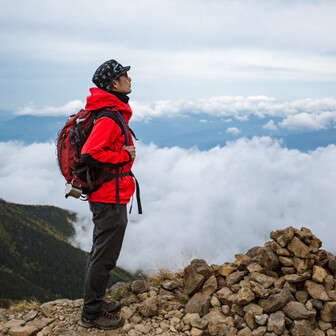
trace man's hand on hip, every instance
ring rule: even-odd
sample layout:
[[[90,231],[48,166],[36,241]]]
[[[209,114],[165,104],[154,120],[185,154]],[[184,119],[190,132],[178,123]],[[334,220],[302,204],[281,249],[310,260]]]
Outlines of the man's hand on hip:
[[[136,156],[136,151],[135,146],[125,146],[122,148],[126,150],[130,153],[132,160],[134,160]]]

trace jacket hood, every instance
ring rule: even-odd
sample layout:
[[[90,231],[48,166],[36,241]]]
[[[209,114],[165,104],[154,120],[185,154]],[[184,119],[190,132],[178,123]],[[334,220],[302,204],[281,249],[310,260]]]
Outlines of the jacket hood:
[[[127,123],[132,115],[132,111],[129,105],[123,102],[114,95],[103,90],[98,88],[91,88],[90,91],[91,95],[87,96],[87,101],[85,109],[90,111],[95,110],[101,109],[105,107],[114,107],[123,113]]]

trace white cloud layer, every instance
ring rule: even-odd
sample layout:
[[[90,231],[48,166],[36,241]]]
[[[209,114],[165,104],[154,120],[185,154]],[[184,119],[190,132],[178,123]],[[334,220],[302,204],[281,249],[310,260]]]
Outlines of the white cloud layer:
[[[334,239],[336,228],[333,224],[336,212],[333,202],[336,183],[335,167],[336,163],[336,147],[332,145],[306,153],[282,148],[279,143],[266,138],[241,139],[222,148],[217,147],[207,151],[200,151],[196,149],[166,148],[138,145],[138,156],[134,171],[141,185],[144,214],[140,216],[135,213],[131,215],[119,265],[128,269],[150,269],[158,266],[181,266],[181,253],[189,254],[197,250],[197,256],[218,264],[232,260],[235,253],[245,252],[253,246],[262,244],[269,239],[269,231],[291,225],[296,227],[307,226],[322,240],[326,249],[335,252]],[[74,210],[81,214],[81,219],[77,226],[78,237],[74,240],[86,249],[90,249],[91,233],[91,222],[87,203],[72,199],[64,199],[64,181],[59,172],[55,162],[54,145],[50,143],[25,146],[18,142],[0,143],[0,197],[12,202],[32,204],[50,204]]]
[[[248,121],[249,116],[255,116],[259,118],[272,117],[276,117],[284,119],[279,124],[280,127],[293,130],[296,129],[303,129],[318,130],[333,127],[336,123],[336,98],[313,99],[309,98],[300,100],[286,101],[278,101],[274,98],[263,96],[252,96],[248,97],[236,96],[219,96],[206,99],[205,98],[193,100],[161,100],[153,102],[142,102],[134,101],[129,103],[134,111],[133,120],[138,121],[144,121],[156,118],[169,117],[185,116],[189,114],[205,114],[226,118],[234,118],[240,121]],[[77,112],[86,105],[81,100],[74,100],[62,106],[56,107],[48,106],[39,108],[32,105],[20,109],[15,112],[18,116],[27,114],[40,116],[45,115],[55,116],[70,115]],[[275,130],[277,126],[272,119],[263,127],[266,129]]]

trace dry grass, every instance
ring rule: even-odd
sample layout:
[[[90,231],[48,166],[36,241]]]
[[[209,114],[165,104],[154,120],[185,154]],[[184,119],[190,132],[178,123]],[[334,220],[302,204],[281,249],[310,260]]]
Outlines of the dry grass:
[[[183,276],[184,268],[188,266],[192,260],[197,258],[198,252],[196,251],[191,251],[184,249],[180,252],[179,261],[179,266],[172,262],[167,260],[163,261],[156,262],[157,266],[155,270],[150,270],[145,273],[146,276],[149,281],[152,281],[154,286],[159,286],[161,282],[168,280],[175,281],[182,284],[183,280],[182,281]]]
[[[10,310],[14,312],[21,312],[21,313],[30,311],[31,310],[36,310],[39,308],[40,304],[37,300],[31,300],[29,301],[25,300],[18,303],[14,304],[9,307],[9,311]]]
[[[176,275],[170,269],[166,268],[157,268],[156,270],[151,272],[149,276],[149,278],[152,282],[153,281],[154,286],[159,286],[161,282],[165,281],[166,280],[174,280],[176,279]]]

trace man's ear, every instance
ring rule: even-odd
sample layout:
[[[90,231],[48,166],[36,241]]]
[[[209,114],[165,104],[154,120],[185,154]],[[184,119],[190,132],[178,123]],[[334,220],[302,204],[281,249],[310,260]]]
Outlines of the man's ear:
[[[112,84],[112,88],[118,88],[118,83],[116,79]]]

